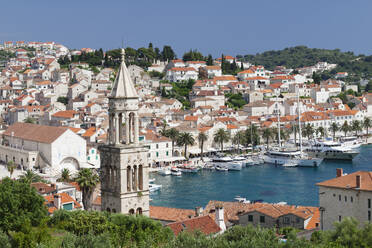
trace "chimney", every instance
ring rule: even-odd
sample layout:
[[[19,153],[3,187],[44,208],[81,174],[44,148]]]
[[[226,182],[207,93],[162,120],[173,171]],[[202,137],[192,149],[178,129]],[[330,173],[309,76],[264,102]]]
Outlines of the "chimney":
[[[195,217],[197,217],[201,215],[203,210],[202,207],[199,206],[195,208]]]
[[[58,209],[62,208],[61,207],[61,202],[62,204],[61,197],[61,196],[57,194],[55,194],[54,197],[54,206]]]
[[[361,186],[361,175],[356,175],[356,188],[359,188],[360,190]]]
[[[216,221],[217,225],[221,228],[221,232],[224,232],[226,230],[226,226],[224,220],[224,209],[222,205],[217,205],[219,206],[215,206],[216,212]]]
[[[336,177],[340,177],[343,176],[343,169],[341,168],[337,168],[336,171]]]

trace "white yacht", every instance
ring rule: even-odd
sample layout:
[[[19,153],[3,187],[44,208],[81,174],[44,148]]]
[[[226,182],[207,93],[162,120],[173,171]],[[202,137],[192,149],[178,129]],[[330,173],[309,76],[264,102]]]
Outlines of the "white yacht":
[[[339,140],[342,145],[351,149],[358,149],[363,144],[362,140],[361,140],[354,136],[350,136],[346,137],[341,137]]]
[[[360,153],[358,151],[349,147],[338,142],[331,141],[327,141],[319,142],[321,141],[316,141],[307,148],[305,150],[309,155],[318,158],[328,159],[343,160],[351,160]]]
[[[270,150],[272,151],[267,151],[264,155],[263,160],[264,158],[265,163],[273,164],[278,165],[295,164],[291,162],[298,162],[296,161],[300,158],[300,154],[302,154],[298,151],[279,151]]]
[[[225,156],[227,157],[216,157],[212,160],[215,167],[217,167],[218,166],[228,168],[226,169],[231,170],[240,171],[242,168],[242,164],[243,163],[234,161],[231,157]]]

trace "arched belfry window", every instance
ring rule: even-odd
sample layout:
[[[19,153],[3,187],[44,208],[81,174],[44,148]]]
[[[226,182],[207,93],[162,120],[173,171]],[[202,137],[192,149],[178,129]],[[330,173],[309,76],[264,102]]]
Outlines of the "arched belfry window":
[[[129,165],[127,168],[127,190],[128,192],[131,191],[131,179],[132,175],[131,168]]]

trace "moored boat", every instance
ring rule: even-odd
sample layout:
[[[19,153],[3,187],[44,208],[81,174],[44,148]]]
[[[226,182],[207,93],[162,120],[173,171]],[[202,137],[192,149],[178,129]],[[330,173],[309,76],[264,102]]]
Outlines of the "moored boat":
[[[182,174],[182,172],[176,167],[172,167],[171,170],[171,175],[176,176],[181,176]]]

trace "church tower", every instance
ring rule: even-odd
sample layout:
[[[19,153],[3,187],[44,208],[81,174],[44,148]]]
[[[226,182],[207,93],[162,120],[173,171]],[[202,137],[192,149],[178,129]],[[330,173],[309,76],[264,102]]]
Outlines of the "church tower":
[[[139,98],[133,84],[125,63],[125,52],[122,48],[122,61],[109,98],[109,119],[108,144],[99,147],[101,158],[101,195],[102,203],[101,207],[102,211],[114,212],[126,214],[141,214],[149,216],[149,195],[147,149],[139,143],[139,125],[138,110]]]

